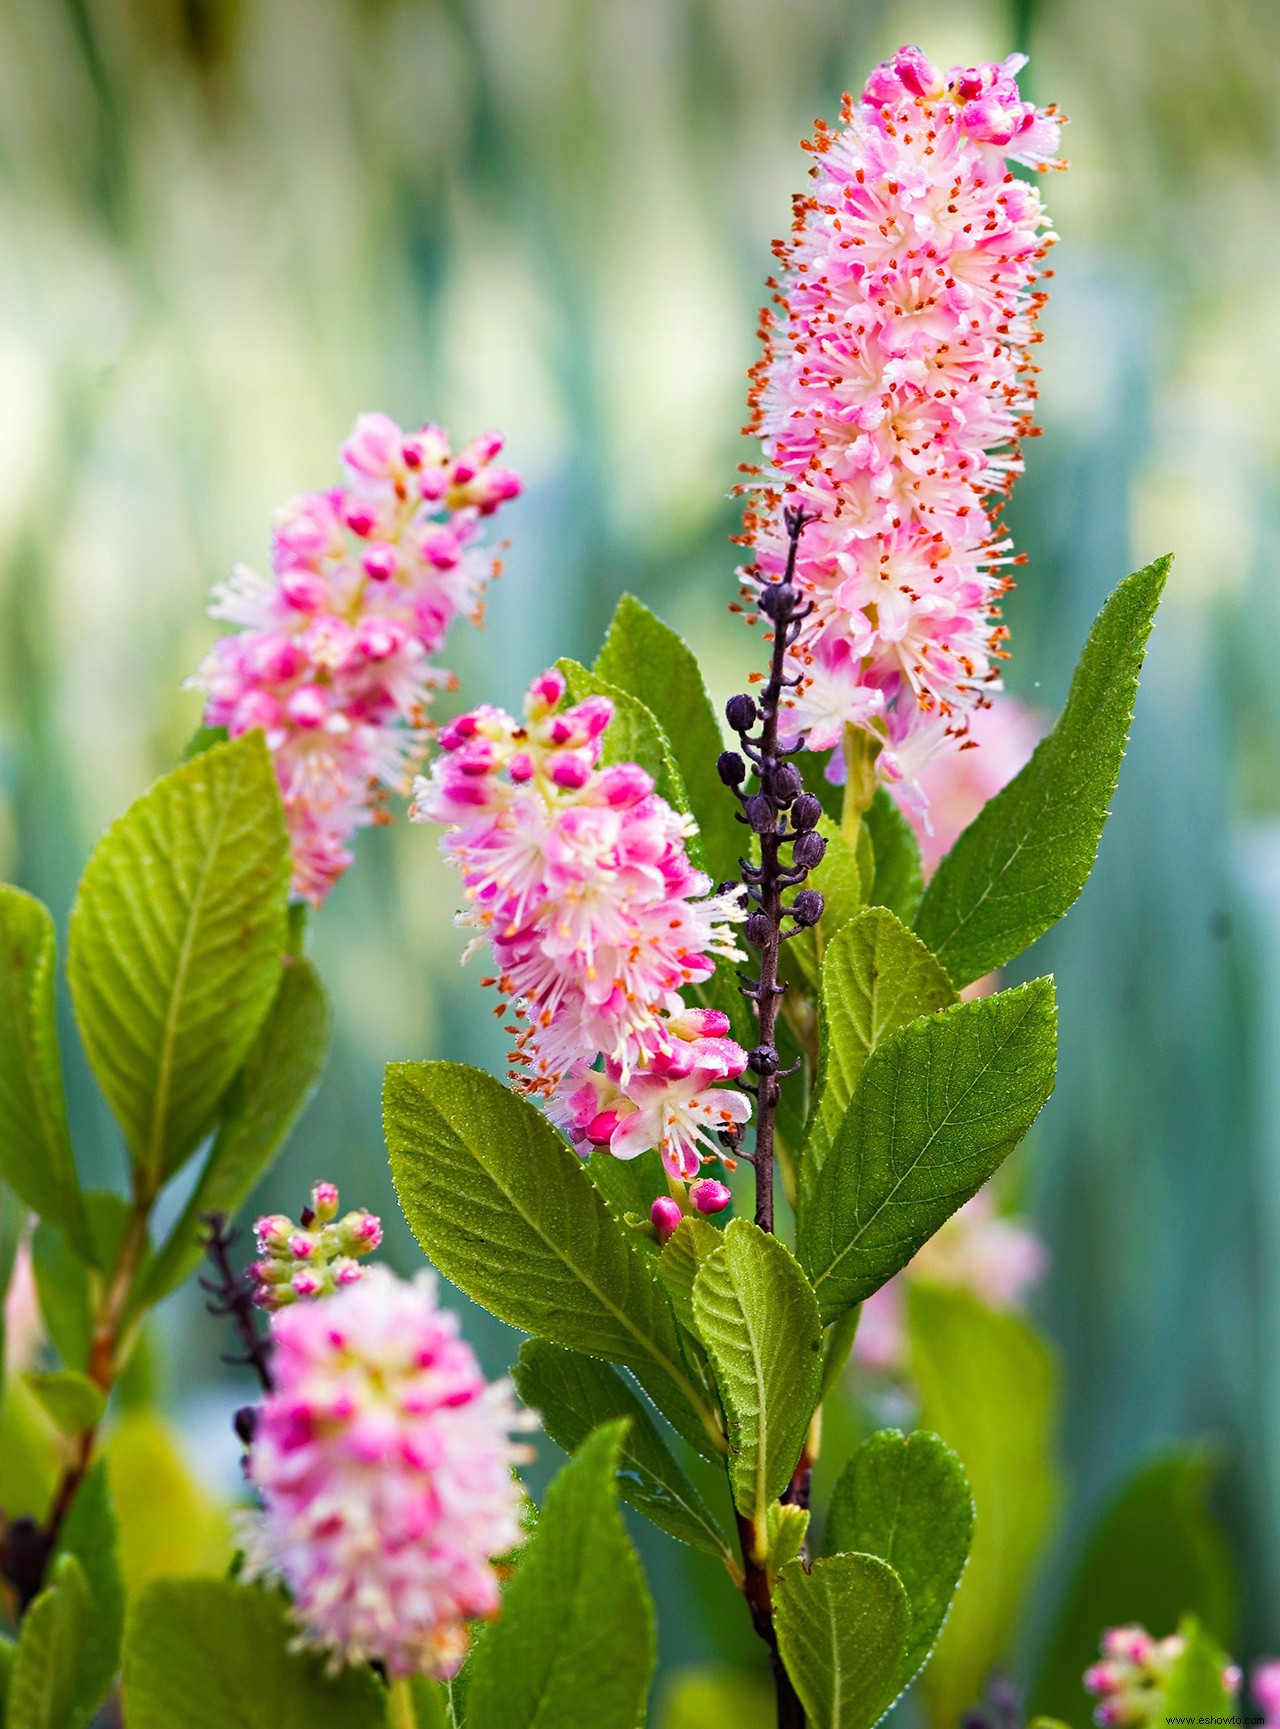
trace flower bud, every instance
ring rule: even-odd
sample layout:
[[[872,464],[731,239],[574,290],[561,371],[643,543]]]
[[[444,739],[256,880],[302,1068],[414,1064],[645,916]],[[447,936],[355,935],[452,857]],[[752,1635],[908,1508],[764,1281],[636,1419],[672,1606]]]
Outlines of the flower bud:
[[[797,599],[797,591],[790,583],[769,583],[762,591],[759,600],[760,610],[775,622],[789,617]]]
[[[784,808],[790,805],[803,791],[803,779],[799,770],[793,763],[783,763],[773,773],[770,789],[775,803]]]
[[[704,1216],[716,1215],[728,1207],[732,1199],[731,1190],[723,1183],[714,1179],[703,1179],[694,1183],[690,1189],[690,1197],[697,1211]]]
[[[652,1203],[650,1217],[660,1242],[665,1243],[675,1231],[684,1216],[679,1204],[670,1196],[659,1196]]]
[[[311,1195],[311,1208],[316,1219],[325,1224],[336,1218],[338,1210],[339,1194],[337,1187],[333,1183],[321,1182],[313,1187]]]
[[[731,728],[737,733],[747,733],[758,720],[758,709],[754,700],[749,694],[741,693],[731,697],[726,704],[726,717]]]
[[[753,947],[762,948],[767,944],[774,927],[768,915],[758,910],[749,914],[744,927],[745,938]]]
[[[767,1076],[776,1073],[780,1065],[777,1051],[772,1046],[758,1045],[748,1055],[748,1065],[756,1074]]]

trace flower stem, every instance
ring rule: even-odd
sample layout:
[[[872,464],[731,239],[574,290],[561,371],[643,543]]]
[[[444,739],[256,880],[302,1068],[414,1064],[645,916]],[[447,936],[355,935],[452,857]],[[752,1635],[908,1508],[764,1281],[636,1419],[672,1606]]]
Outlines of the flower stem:
[[[413,1681],[407,1677],[396,1677],[391,1680],[389,1689],[390,1719],[393,1729],[419,1729],[419,1721],[413,1694]]]

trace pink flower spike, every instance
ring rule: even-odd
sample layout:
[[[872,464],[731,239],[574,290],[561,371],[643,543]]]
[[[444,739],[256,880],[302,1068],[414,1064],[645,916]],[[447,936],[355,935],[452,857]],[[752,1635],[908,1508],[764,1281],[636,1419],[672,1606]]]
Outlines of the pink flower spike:
[[[242,1524],[247,1576],[286,1585],[301,1642],[329,1654],[334,1666],[380,1663],[391,1677],[454,1675],[467,1651],[470,1618],[495,1612],[499,1591],[492,1561],[521,1542],[520,1491],[511,1469],[528,1455],[509,1435],[530,1423],[517,1411],[508,1383],[486,1384],[470,1349],[459,1337],[456,1317],[439,1307],[432,1274],[406,1284],[379,1267],[318,1305],[302,1302],[276,1313],[272,1322],[274,1388],[258,1409],[246,1469],[262,1506]]]
[[[675,1231],[684,1216],[679,1204],[671,1196],[659,1196],[652,1202],[650,1217],[660,1242],[665,1243]]]
[[[722,1182],[712,1179],[703,1179],[691,1184],[690,1197],[695,1207],[700,1214],[707,1216],[718,1214],[730,1205],[732,1198],[731,1190]]]

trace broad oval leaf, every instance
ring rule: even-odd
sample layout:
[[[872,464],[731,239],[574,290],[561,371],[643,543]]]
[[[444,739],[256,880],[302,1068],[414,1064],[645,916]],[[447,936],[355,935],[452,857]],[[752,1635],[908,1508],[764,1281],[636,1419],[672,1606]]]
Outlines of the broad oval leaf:
[[[792,1254],[779,1240],[745,1219],[734,1219],[724,1231],[722,1244],[700,1264],[693,1289],[693,1305],[699,1333],[713,1365],[729,1425],[729,1475],[737,1511],[752,1521],[762,1546],[768,1508],[790,1484],[820,1392],[822,1332],[815,1296]]]
[[[803,1204],[811,1195],[852,1097],[867,1058],[890,1034],[921,1016],[953,1004],[956,995],[941,966],[914,934],[906,929],[894,914],[881,907],[870,907],[840,929],[828,944],[823,960],[820,996],[820,1069],[800,1163],[800,1192]]]
[[[94,850],[80,886],[69,925],[68,979],[86,1053],[134,1156],[139,1189],[152,1196],[209,1131],[222,1097],[246,1057],[278,986],[287,927],[289,847],[274,771],[262,734],[254,732],[199,755],[162,778],[113,825]]]
[[[828,1729],[872,1729],[896,1698],[911,1613],[903,1584],[891,1566],[873,1555],[843,1554],[815,1561],[808,1573],[799,1559],[784,1568],[774,1588],[775,1620],[780,1653],[811,1724]]]
[[[347,1668],[327,1676],[323,1656],[293,1650],[298,1629],[287,1619],[285,1602],[276,1594],[232,1580],[164,1579],[147,1586],[131,1609],[126,1635],[122,1693],[128,1729],[281,1729],[386,1729],[385,1693],[367,1668]]]
[[[663,730],[682,777],[703,842],[708,870],[715,881],[737,879],[743,832],[736,820],[737,801],[720,780],[715,765],[725,743],[696,658],[683,639],[631,594],[621,596],[594,669],[597,676],[638,699],[651,712]]]
[[[484,1072],[451,1062],[389,1064],[384,1085],[384,1123],[394,1181],[402,1208],[421,1246],[444,1275],[497,1317],[538,1337],[630,1367],[655,1402],[688,1440],[715,1456],[724,1449],[718,1421],[684,1361],[672,1309],[624,1226],[620,1225],[576,1156],[535,1107]]]
[[[40,901],[13,887],[0,884],[0,1177],[41,1217],[67,1230],[82,1254],[88,1254],[88,1238],[66,1117],[55,1021],[56,943],[52,917]]]
[[[1058,1372],[1049,1346],[1021,1316],[990,1311],[968,1293],[912,1281],[907,1298],[913,1372],[921,1394],[921,1424],[939,1434],[961,1459],[974,1498],[976,1521],[969,1562],[945,1627],[921,1683],[934,1729],[951,1729],[981,1696],[989,1671],[1003,1661],[1025,1600],[1031,1570],[1039,1558],[1058,1488],[1055,1453],[1058,1394]]]
[[[586,1709],[593,1729],[633,1729],[641,1719],[655,1657],[654,1613],[642,1571],[618,1510],[615,1482],[626,1423],[613,1421],[590,1436],[552,1483],[532,1537],[504,1594],[503,1613],[476,1648],[467,1690],[466,1729],[581,1729]]]
[[[735,1561],[728,1539],[668,1447],[640,1397],[618,1369],[598,1360],[536,1338],[523,1344],[512,1376],[523,1402],[540,1413],[546,1433],[567,1452],[574,1451],[594,1429],[623,1417],[630,1423],[621,1441],[617,1471],[619,1492],[628,1503],[670,1535],[733,1566]]]
[[[1052,1091],[1055,1073],[1056,1014],[1052,979],[1045,979],[921,1018],[889,1036],[869,1058],[798,1227],[798,1255],[817,1293],[824,1322],[830,1322],[881,1286],[911,1259],[920,1246],[986,1181],[1025,1134]]]
[[[1065,914],[1081,892],[1093,865],[1126,748],[1146,646],[1171,561],[1167,556],[1122,581],[1100,611],[1080,659],[1062,715],[1019,774],[987,804],[941,862],[921,901],[915,927],[959,988],[1015,958]]]
[[[288,963],[265,1020],[220,1110],[221,1123],[192,1196],[153,1266],[146,1288],[146,1303],[154,1303],[182,1282],[201,1259],[200,1219],[211,1212],[233,1217],[251,1194],[308,1103],[321,1077],[329,1042],[330,1010],[324,987],[310,961],[299,956]]]
[[[102,1389],[86,1375],[74,1369],[27,1371],[23,1377],[27,1385],[61,1432],[68,1436],[77,1437],[94,1429],[106,1410],[106,1396]]]
[[[24,1616],[11,1674],[5,1716],[6,1729],[80,1729],[89,1718],[89,1707],[79,1699],[81,1671],[92,1609],[91,1593],[83,1568],[72,1554],[58,1556],[50,1570],[50,1582],[33,1601]]]
[[[894,1568],[906,1591],[912,1614],[897,1688],[905,1688],[926,1662],[938,1639],[968,1557],[974,1529],[974,1503],[963,1468],[955,1453],[936,1435],[921,1430],[908,1435],[888,1429],[869,1437],[854,1453],[837,1482],[831,1498],[824,1541],[827,1553],[847,1551],[876,1555]]]

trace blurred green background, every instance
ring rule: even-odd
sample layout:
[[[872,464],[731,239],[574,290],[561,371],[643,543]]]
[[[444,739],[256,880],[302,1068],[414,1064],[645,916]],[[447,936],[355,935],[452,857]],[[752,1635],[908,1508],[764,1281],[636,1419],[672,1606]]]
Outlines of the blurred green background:
[[[735,466],[760,285],[805,167],[797,139],[898,42],[916,40],[942,65],[1029,48],[1031,93],[1066,109],[1071,170],[1045,186],[1062,243],[1044,326],[1042,425],[1009,517],[1030,562],[1013,603],[1012,688],[1055,710],[1093,611],[1122,573],[1171,547],[1179,554],[1102,860],[1080,905],[1033,956],[1058,975],[1063,1013],[1061,1080],[1028,1162],[1028,1202],[1055,1261],[1037,1309],[1066,1362],[1068,1515],[1036,1600],[1050,1602],[1083,1520],[1135,1460],[1170,1436],[1209,1436],[1226,1461],[1218,1498],[1240,1570],[1246,1626],[1239,1655],[1280,1647],[1280,988],[1280,700],[1275,669],[1280,421],[1280,11],[1271,0],[914,0],[6,0],[0,11],[0,871],[65,913],[91,840],[180,750],[199,715],[182,682],[212,637],[205,592],[238,559],[264,564],[271,509],[296,490],[330,484],[338,442],[360,409],[444,422],[460,437],[501,425],[528,491],[503,519],[513,545],[482,636],[460,625],[447,650],[467,700],[513,700],[528,677],[563,652],[591,658],[618,594],[631,588],[691,638],[719,698],[741,683],[757,642],[731,618]],[[316,1175],[393,1217],[377,1103],[383,1061],[436,1054],[501,1065],[503,1043],[449,921],[455,898],[426,832],[403,825],[363,836],[359,862],[316,922],[314,949],[338,1010],[329,1074],[262,1200],[295,1210]],[[202,1473],[234,1486],[236,1450],[224,1417],[244,1392],[217,1367],[218,1338],[186,1292],[165,1311],[162,1382]],[[709,1654],[696,1581],[653,1544],[666,1666]],[[96,1181],[116,1181],[122,1152],[67,1034],[78,1142]],[[511,1357],[510,1332],[472,1310],[467,1327],[495,1372]],[[418,1256],[402,1226],[391,1242],[406,1269]]]

